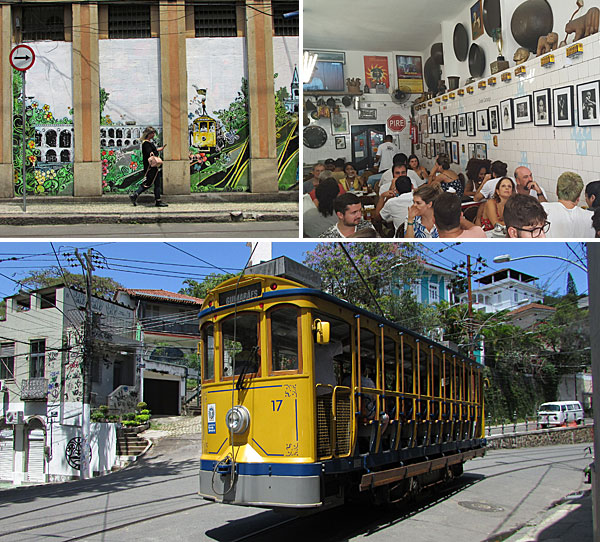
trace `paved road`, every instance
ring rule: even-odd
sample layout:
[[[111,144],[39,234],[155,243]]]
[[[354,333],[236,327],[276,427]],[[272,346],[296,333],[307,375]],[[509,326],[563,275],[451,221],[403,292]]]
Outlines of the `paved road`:
[[[197,482],[199,438],[193,435],[184,435],[178,438],[162,438],[144,461],[123,471],[92,480],[59,485],[22,488],[0,492],[1,518],[0,541],[77,540],[126,542],[131,541],[211,541],[227,542],[250,540],[254,542],[309,540],[328,541],[367,540],[374,542],[394,540],[479,542],[483,540],[501,540],[528,521],[534,521],[554,502],[583,487],[582,469],[590,460],[585,454],[586,445],[559,446],[530,449],[490,451],[485,458],[471,461],[460,480],[438,492],[425,494],[417,504],[396,509],[363,505],[342,508],[299,519],[291,518],[269,511],[207,503],[197,496]]]
[[[506,423],[503,427],[500,425],[486,426],[485,431],[485,436],[491,436],[505,434],[510,434],[516,432],[524,432],[540,430],[542,428],[537,425],[535,421],[530,421],[526,424],[525,422],[516,424],[516,431],[514,423]],[[594,421],[593,418],[584,418],[584,425],[593,425]]]
[[[70,238],[116,238],[164,238],[168,237],[195,238],[298,238],[299,232],[299,221],[290,221],[262,222],[255,222],[229,223],[225,222],[203,223],[161,223],[139,224],[90,224],[54,225],[34,226],[24,225],[10,226],[6,225],[0,226],[0,237],[39,238],[43,237]]]

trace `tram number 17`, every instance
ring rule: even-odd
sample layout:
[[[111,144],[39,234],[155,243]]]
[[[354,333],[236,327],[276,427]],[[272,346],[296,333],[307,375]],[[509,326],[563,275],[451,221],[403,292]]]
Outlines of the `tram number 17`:
[[[278,412],[280,410],[283,400],[273,400],[271,401],[272,405],[272,409],[274,412]]]

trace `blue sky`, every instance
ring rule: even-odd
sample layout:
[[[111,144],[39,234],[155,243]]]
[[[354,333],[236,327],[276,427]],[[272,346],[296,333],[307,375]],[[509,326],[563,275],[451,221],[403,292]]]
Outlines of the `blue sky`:
[[[62,265],[73,272],[80,272],[79,266],[71,267],[65,253],[72,253],[75,247],[85,250],[90,247],[105,256],[109,269],[97,269],[97,275],[109,276],[130,288],[159,288],[172,291],[179,291],[186,276],[200,281],[205,274],[222,270],[236,271],[244,267],[251,250],[244,242],[181,242],[177,243],[151,242],[101,242],[75,243],[63,240],[52,243]],[[555,243],[539,241],[530,243],[512,242],[488,242],[481,243],[423,243],[421,253],[432,263],[450,268],[455,263],[461,263],[469,253],[473,258],[481,256],[487,260],[489,272],[506,267],[511,267],[540,278],[540,284],[564,294],[566,286],[567,272],[571,272],[576,282],[579,293],[587,292],[587,274],[570,264],[552,258],[533,258],[502,264],[493,264],[494,256],[509,253],[513,258],[537,254],[558,256],[576,261],[576,257],[569,247],[582,258],[583,251],[581,243]],[[0,296],[4,297],[19,291],[19,285],[14,281],[25,276],[29,270],[38,270],[57,265],[52,246],[49,242],[21,242],[0,242]],[[294,242],[273,242],[272,247],[273,257],[284,255],[301,262],[306,251],[314,248],[316,243]]]

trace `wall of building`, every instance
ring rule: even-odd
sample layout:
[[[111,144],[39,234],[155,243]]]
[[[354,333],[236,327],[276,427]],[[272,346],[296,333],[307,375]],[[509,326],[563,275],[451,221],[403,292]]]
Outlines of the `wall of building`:
[[[344,135],[345,149],[336,149],[336,137],[333,132],[331,118],[311,119],[311,123],[322,127],[327,132],[328,136],[326,143],[321,147],[317,149],[304,148],[304,164],[311,165],[329,158],[342,158],[349,162],[352,158],[350,129],[355,125],[386,125],[388,118],[392,115],[399,114],[406,119],[406,127],[400,132],[392,132],[386,126],[385,131],[395,137],[395,141],[401,151],[409,155],[411,151],[409,122],[411,114],[410,106],[417,95],[413,95],[410,100],[403,104],[394,103],[389,94],[398,88],[398,83],[396,65],[396,55],[413,56],[423,56],[418,52],[407,52],[395,51],[387,53],[374,53],[367,51],[345,51],[346,63],[344,67],[344,78],[361,78],[361,92],[366,82],[364,56],[375,56],[387,59],[387,71],[390,85],[386,94],[376,94],[374,89],[360,97],[361,108],[368,109],[375,109],[377,118],[372,120],[359,119],[359,110],[354,109],[353,105],[346,107],[341,103],[342,96],[335,97],[339,103],[341,112],[348,112],[349,122],[349,133]],[[322,99],[326,100],[330,97],[323,94]],[[314,102],[321,96],[310,99]],[[380,64],[385,70],[385,62]],[[421,58],[424,65],[425,58]]]
[[[597,179],[600,166],[600,126],[582,128],[577,125],[577,107],[575,107],[573,127],[536,126],[531,122],[515,125],[515,129],[502,131],[495,136],[488,131],[478,131],[474,137],[467,136],[466,131],[459,131],[457,136],[445,137],[443,133],[427,134],[423,131],[422,142],[433,141],[458,142],[459,161],[451,166],[456,171],[463,171],[470,156],[468,144],[482,144],[486,146],[487,159],[502,160],[508,164],[510,175],[518,165],[528,166],[532,171],[535,179],[546,191],[549,200],[556,200],[555,187],[558,176],[564,171],[571,170],[581,174],[585,184]],[[512,57],[518,45],[510,33],[510,19],[514,9],[522,2],[517,0],[503,0],[503,32],[505,57],[510,63],[511,83],[501,82],[501,73],[496,74],[497,84],[482,90],[477,87],[478,80],[473,85],[474,93],[436,104],[434,100],[432,106],[416,113],[421,120],[426,120],[426,115],[441,114],[451,116],[487,109],[508,98],[519,98],[543,89],[552,89],[589,82],[599,79],[600,71],[600,33],[583,39],[584,53],[579,58],[567,59],[565,47],[554,52],[556,64],[549,68],[542,68],[534,53],[524,65],[527,73],[524,77],[515,77]],[[463,89],[468,75],[468,62],[457,62],[453,53],[452,34],[456,23],[462,22],[470,33],[470,25],[466,26],[470,12],[466,8],[456,20],[442,23],[442,36],[445,54],[443,70],[443,77],[450,75],[460,75]],[[559,40],[564,39],[564,26],[575,9],[575,4],[554,0],[550,2],[554,12],[554,29],[559,35]],[[485,34],[475,42],[486,51],[486,70],[483,77],[486,81],[490,74],[489,64],[497,57],[497,49],[491,38]],[[417,154],[426,167],[432,168],[433,159],[425,157],[422,144]],[[580,15],[600,2],[587,3]],[[574,40],[571,34],[569,44]]]

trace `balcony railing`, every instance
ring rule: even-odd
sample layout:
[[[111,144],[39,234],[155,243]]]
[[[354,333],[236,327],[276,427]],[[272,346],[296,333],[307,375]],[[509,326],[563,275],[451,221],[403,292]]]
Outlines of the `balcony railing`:
[[[26,401],[46,401],[48,392],[48,379],[37,377],[24,380],[22,380],[21,389],[21,400]]]

